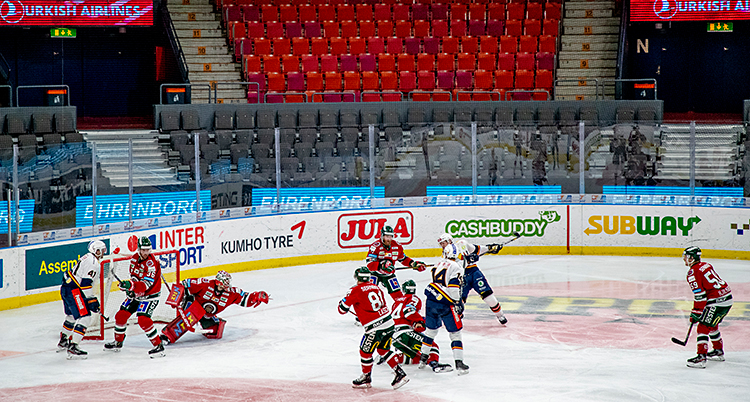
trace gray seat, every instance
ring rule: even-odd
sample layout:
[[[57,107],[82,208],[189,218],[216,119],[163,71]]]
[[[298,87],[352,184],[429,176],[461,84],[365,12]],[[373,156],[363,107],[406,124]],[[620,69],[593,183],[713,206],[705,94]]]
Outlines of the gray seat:
[[[59,134],[64,134],[76,131],[76,116],[71,112],[62,112],[54,114],[54,121],[55,131]]]
[[[41,137],[45,134],[48,134],[53,132],[52,122],[53,118],[51,114],[42,112],[36,112],[32,115],[33,127],[33,132],[37,135]]]
[[[509,108],[497,108],[495,116],[495,120],[499,128],[506,128],[513,127],[514,125],[513,110]]]
[[[178,110],[166,110],[160,112],[160,131],[165,133],[169,133],[173,131],[180,130],[180,118]],[[65,118],[57,115],[56,115],[56,120],[63,119]],[[59,129],[58,127],[58,132],[60,132]]]
[[[230,156],[232,164],[237,164],[240,158],[248,158],[248,144],[237,144],[232,144],[230,147]]]
[[[386,127],[397,127],[395,126],[401,127],[401,121],[400,114],[394,108],[389,110],[383,110],[383,126]]]
[[[276,127],[276,114],[275,110],[260,110],[257,114],[257,125],[259,129],[272,129]]]
[[[329,142],[335,144],[337,144],[336,143],[338,139],[338,130],[335,128],[321,128],[320,133],[320,141],[323,142]]]
[[[286,129],[296,129],[297,125],[297,112],[288,110],[278,111],[278,120],[279,128]]]
[[[306,110],[308,111],[300,111],[298,118],[298,126],[300,130],[304,128],[308,129],[313,128],[317,129],[318,123],[318,111],[312,111]]]
[[[214,118],[214,130],[234,130],[234,113],[230,111],[225,110],[215,111]]]
[[[237,130],[253,130],[255,127],[255,110],[248,110],[245,108],[237,110],[235,123]]]
[[[227,130],[216,130],[215,135],[216,144],[217,144],[221,150],[229,149],[229,148],[233,142],[233,135],[231,131]]]
[[[24,117],[25,116],[14,114],[9,114],[6,116],[7,124],[7,133],[13,136],[17,136],[28,132],[28,126]]]
[[[191,109],[181,110],[182,129],[186,131],[194,131],[201,130],[200,118],[197,110]]]
[[[236,143],[243,143],[248,145],[252,143],[254,139],[254,134],[252,130],[237,130],[235,133],[235,137]]]
[[[316,142],[318,137],[317,128],[306,128],[308,127],[299,129],[299,143],[307,143],[311,145]]]
[[[359,127],[359,110],[342,110],[340,116],[340,122],[342,128],[348,128]]]
[[[320,112],[320,128],[338,128],[338,112],[331,110],[324,110]]]

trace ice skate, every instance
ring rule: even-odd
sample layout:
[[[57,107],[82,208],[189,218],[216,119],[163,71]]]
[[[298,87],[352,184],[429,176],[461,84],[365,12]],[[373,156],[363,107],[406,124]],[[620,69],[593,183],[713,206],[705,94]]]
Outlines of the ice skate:
[[[504,314],[504,313],[501,312],[500,316],[497,317],[499,322],[503,325],[507,324],[508,321]]]
[[[715,349],[707,353],[706,358],[707,356],[707,360],[716,361],[725,361],[724,354],[723,350],[719,349]]]
[[[162,334],[159,335],[161,336],[159,336],[162,341],[162,342],[164,345],[168,345],[170,343],[169,339],[166,335]]]
[[[106,343],[104,346],[104,350],[107,351],[120,352],[122,348],[123,344],[123,342],[113,341],[112,342]]]
[[[462,375],[470,373],[469,372],[469,366],[465,364],[462,360],[455,360],[455,365],[457,372],[458,370],[458,375]]]
[[[391,384],[394,390],[399,388],[409,382],[409,379],[406,374],[400,366],[395,367],[395,374],[394,379]]]
[[[363,373],[361,376],[356,379],[352,381],[352,387],[355,388],[370,388],[371,386],[371,373]]]
[[[687,366],[693,368],[700,368],[702,369],[706,367],[706,354],[698,354],[698,355],[692,358],[687,360]]]
[[[164,357],[165,355],[164,349],[164,345],[163,343],[159,343],[159,344],[148,352],[150,358]]]
[[[453,371],[453,368],[448,364],[442,364],[436,361],[430,362],[430,366],[435,373],[449,372]]]
[[[70,360],[83,360],[87,359],[87,352],[80,349],[77,344],[73,343],[69,343],[69,345],[67,351],[67,359]]]
[[[425,354],[422,354],[420,358],[420,362],[418,368],[419,369],[423,369],[425,368],[427,364],[427,360],[429,359],[429,355]]]
[[[69,339],[66,334],[61,333],[60,336],[60,340],[57,346],[57,353],[64,351],[67,351],[69,344]]]

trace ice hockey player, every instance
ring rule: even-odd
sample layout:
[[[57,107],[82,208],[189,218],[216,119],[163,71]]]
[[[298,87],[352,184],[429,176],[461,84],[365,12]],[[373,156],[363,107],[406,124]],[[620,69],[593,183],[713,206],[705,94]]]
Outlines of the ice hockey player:
[[[67,359],[87,359],[87,352],[82,350],[78,346],[91,322],[92,313],[100,312],[100,304],[93,291],[93,284],[99,272],[101,259],[107,252],[106,244],[98,239],[88,243],[88,253],[79,258],[77,265],[64,272],[60,291],[66,315],[58,344],[58,352],[67,351]]]
[[[377,285],[370,282],[371,271],[366,267],[359,267],[354,272],[354,277],[357,283],[339,303],[338,310],[340,314],[346,314],[352,309],[362,324],[365,332],[360,345],[360,357],[362,372],[361,376],[352,381],[352,388],[371,388],[371,373],[374,361],[373,355],[376,349],[378,354],[384,357],[385,362],[394,370],[395,376],[391,384],[394,389],[398,389],[409,381],[405,373],[398,363],[396,354],[390,348],[394,331],[394,322],[382,291]]]
[[[505,325],[508,321],[503,312],[499,303],[493,293],[493,291],[484,275],[477,265],[479,258],[485,254],[498,254],[503,246],[500,244],[489,244],[485,246],[476,245],[469,243],[464,240],[460,240],[455,243],[460,247],[466,250],[463,256],[459,256],[464,260],[464,283],[462,287],[461,298],[460,315],[463,311],[463,307],[466,302],[469,292],[473,289],[481,296],[483,301],[489,306],[491,310],[496,316],[501,325]],[[453,238],[449,233],[445,233],[437,240],[442,250],[448,245],[454,243]]]
[[[460,305],[461,287],[463,269],[457,261],[462,252],[456,244],[448,244],[443,251],[443,258],[432,269],[432,281],[425,289],[426,300],[425,317],[426,328],[421,349],[422,353],[420,367],[426,366],[429,356],[429,352],[439,328],[444,324],[451,340],[451,346],[455,362],[455,366],[459,375],[467,374],[470,367],[463,362],[463,348],[461,331],[462,327],[462,319],[456,308]]]
[[[126,297],[115,316],[114,341],[104,344],[104,350],[117,352],[121,350],[126,333],[127,319],[136,312],[138,324],[143,330],[154,347],[148,353],[151,358],[164,357],[164,346],[152,321],[151,316],[159,303],[159,299],[162,283],[162,279],[160,263],[151,253],[152,244],[147,237],[141,237],[138,241],[138,251],[130,258],[130,278],[119,283],[119,289],[125,292]]]
[[[687,273],[687,281],[694,295],[694,302],[690,317],[690,323],[697,323],[697,356],[687,360],[687,366],[694,368],[706,368],[706,360],[724,361],[723,341],[718,327],[733,305],[731,290],[729,286],[715,271],[711,264],[701,261],[701,248],[694,246],[686,248],[683,253],[683,261],[689,269]],[[708,346],[710,340],[713,348],[710,352]]]
[[[226,321],[217,315],[229,306],[235,304],[245,307],[256,307],[262,303],[268,303],[269,295],[263,291],[249,293],[231,286],[231,275],[225,271],[219,270],[215,279],[197,278],[191,278],[175,284],[171,288],[171,292],[165,303],[175,308],[178,312],[178,317],[164,327],[160,336],[165,344],[173,343],[188,331],[194,331],[193,327],[196,323],[200,323],[204,337],[211,339],[221,339]]]
[[[407,280],[401,285],[405,296],[395,302],[392,308],[392,312],[395,325],[395,331],[393,337],[393,345],[405,358],[405,364],[416,364],[420,363],[421,357],[421,346],[424,340],[425,320],[419,313],[422,309],[422,302],[419,297],[415,295],[417,287],[413,280]],[[429,352],[429,356],[426,362],[436,373],[453,371],[451,365],[439,363],[439,348],[434,342]]]
[[[420,272],[424,271],[426,267],[425,263],[420,261],[414,260],[404,254],[403,248],[398,242],[393,239],[394,235],[393,227],[385,226],[381,229],[381,235],[380,239],[371,244],[366,259],[367,268],[370,270],[372,276],[377,277],[377,282],[383,285],[386,289],[391,297],[395,300],[403,296],[398,280],[395,274],[395,263],[398,262],[405,266],[410,267]]]

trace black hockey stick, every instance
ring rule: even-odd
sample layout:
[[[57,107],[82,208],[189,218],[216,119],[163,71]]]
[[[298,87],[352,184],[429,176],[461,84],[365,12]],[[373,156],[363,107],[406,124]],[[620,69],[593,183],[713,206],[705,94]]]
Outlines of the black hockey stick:
[[[679,345],[684,346],[687,344],[690,334],[695,323],[691,323],[691,324],[688,330],[684,341],[681,340],[674,337],[671,338],[672,342]]]
[[[514,237],[500,244],[503,245],[503,246],[516,240],[521,237],[520,233],[518,232],[513,232],[513,235]]]

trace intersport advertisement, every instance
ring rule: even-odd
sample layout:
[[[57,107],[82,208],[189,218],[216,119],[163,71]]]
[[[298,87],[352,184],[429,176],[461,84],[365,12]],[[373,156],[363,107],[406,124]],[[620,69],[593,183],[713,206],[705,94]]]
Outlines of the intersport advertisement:
[[[68,27],[79,26],[148,26],[153,25],[153,4],[152,0],[53,0],[0,0],[0,26],[64,26]]]

